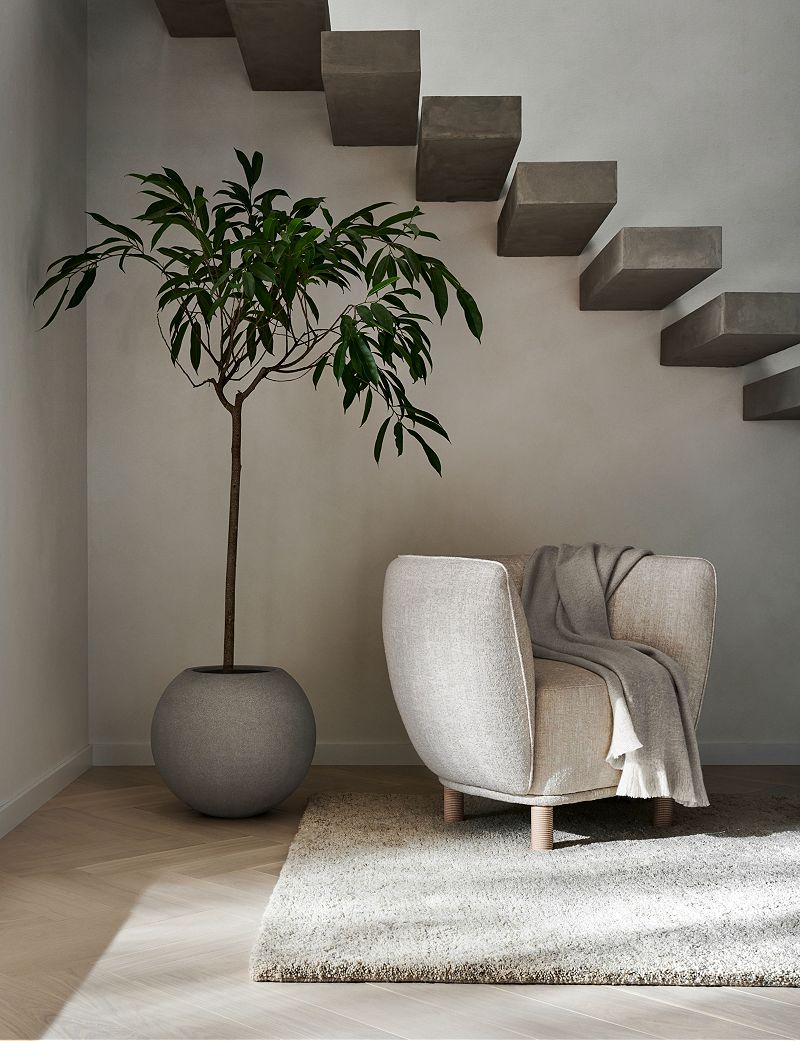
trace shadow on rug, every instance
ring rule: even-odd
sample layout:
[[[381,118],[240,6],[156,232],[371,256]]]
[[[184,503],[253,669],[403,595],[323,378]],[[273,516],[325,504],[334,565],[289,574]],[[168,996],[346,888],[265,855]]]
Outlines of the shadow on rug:
[[[438,797],[425,795],[325,794],[311,799],[265,914],[251,964],[252,978],[263,981],[399,981],[526,983],[773,986],[800,986],[800,797],[713,795],[713,806],[704,810],[676,808],[675,825],[660,832],[651,828],[648,801],[616,799],[557,807],[554,851],[530,852],[528,807],[503,807],[478,799],[467,799],[467,821],[445,826]]]

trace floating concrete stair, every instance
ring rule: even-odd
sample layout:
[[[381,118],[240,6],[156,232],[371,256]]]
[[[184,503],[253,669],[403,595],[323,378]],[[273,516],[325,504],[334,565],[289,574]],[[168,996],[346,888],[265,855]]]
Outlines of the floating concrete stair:
[[[234,32],[225,0],[155,0],[170,35],[174,37],[220,37],[233,36]]]
[[[800,419],[800,366],[761,380],[743,387],[743,418],[747,421],[789,419]]]
[[[582,310],[660,310],[719,269],[721,265],[721,227],[628,227],[621,230],[586,268],[580,277],[580,306]]]
[[[420,201],[491,201],[499,198],[521,139],[521,98],[516,96],[423,97],[419,133],[416,175],[416,198]]]
[[[720,295],[666,328],[661,332],[661,364],[666,365],[732,367],[746,364],[800,343],[800,293],[742,292],[728,292]]]
[[[333,143],[342,146],[415,145],[417,138],[420,84],[420,35],[418,30],[400,31],[338,31],[322,33],[322,74]]]
[[[327,0],[227,0],[227,5],[253,90],[282,91],[314,91],[323,89],[321,70],[321,33],[330,29],[328,5]]]
[[[498,222],[497,254],[501,256],[570,256],[579,255],[617,202],[617,164],[613,161],[594,162],[519,162]]]

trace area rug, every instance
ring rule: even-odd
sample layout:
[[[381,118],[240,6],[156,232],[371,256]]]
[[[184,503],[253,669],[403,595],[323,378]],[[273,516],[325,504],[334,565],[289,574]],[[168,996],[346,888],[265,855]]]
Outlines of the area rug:
[[[556,808],[554,851],[530,852],[528,809],[467,799],[467,821],[444,825],[439,800],[433,795],[325,794],[311,799],[267,909],[252,959],[252,978],[261,981],[416,981],[518,983],[800,986],[800,796],[714,796],[709,809],[676,810],[674,826],[664,830],[652,829],[649,803],[637,800],[613,799]]]

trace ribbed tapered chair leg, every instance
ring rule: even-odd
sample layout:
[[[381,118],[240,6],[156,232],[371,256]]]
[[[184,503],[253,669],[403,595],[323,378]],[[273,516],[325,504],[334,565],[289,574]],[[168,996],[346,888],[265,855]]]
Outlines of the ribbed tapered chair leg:
[[[540,806],[532,805],[531,810],[531,849],[536,850],[553,850],[553,806]]]
[[[653,800],[653,823],[655,827],[668,827],[672,824],[673,818],[673,800],[669,797],[655,797]]]
[[[443,786],[444,810],[444,818],[445,822],[450,823],[459,822],[464,820],[464,793]]]

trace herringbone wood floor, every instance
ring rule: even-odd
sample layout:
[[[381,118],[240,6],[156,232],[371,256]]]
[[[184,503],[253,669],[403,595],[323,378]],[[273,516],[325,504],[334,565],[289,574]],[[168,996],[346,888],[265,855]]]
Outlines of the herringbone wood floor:
[[[152,767],[92,769],[0,842],[0,1035],[4,1038],[705,1038],[798,1038],[800,1027],[800,990],[568,987],[408,984],[251,984],[247,978],[248,955],[264,908],[281,867],[308,793],[320,790],[404,791],[435,786],[435,780],[422,768],[313,768],[302,789],[275,813],[246,821],[211,820],[192,813],[169,794]],[[764,791],[800,787],[800,768],[717,768],[706,771],[711,791]]]

